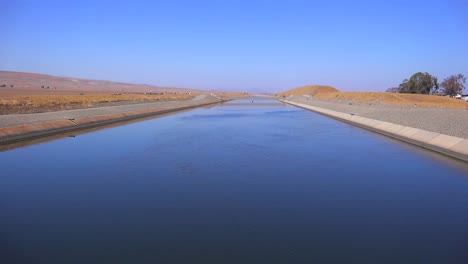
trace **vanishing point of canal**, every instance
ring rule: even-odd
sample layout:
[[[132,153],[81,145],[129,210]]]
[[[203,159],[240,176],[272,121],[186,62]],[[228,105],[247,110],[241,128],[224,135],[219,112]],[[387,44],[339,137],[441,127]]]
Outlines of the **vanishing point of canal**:
[[[468,263],[468,178],[467,165],[314,113],[270,100],[239,100],[208,108],[202,108],[7,151],[0,152],[0,254],[7,263]]]

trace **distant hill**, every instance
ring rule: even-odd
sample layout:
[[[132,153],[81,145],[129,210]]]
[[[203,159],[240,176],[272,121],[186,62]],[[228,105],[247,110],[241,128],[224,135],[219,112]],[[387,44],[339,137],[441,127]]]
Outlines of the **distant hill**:
[[[164,87],[150,85],[126,83],[101,80],[85,79],[69,77],[63,77],[41,74],[22,72],[0,71],[0,89],[4,92],[26,91],[34,93],[53,92],[101,92],[124,93],[164,92],[176,92],[181,93],[192,92],[196,93],[207,92],[207,91],[186,88]]]
[[[339,92],[339,90],[333,87],[324,85],[311,85],[307,86],[304,86],[296,88],[283,92],[282,92],[277,95],[286,95],[284,96],[293,95],[309,95],[314,96],[319,93]]]

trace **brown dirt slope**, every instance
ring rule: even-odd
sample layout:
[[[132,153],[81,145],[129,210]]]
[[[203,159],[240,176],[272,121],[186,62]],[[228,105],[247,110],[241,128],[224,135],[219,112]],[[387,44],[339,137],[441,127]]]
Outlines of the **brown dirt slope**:
[[[281,96],[286,95],[284,96],[293,95],[309,95],[314,96],[319,93],[339,92],[340,91],[335,88],[330,86],[320,85],[311,85],[307,86],[304,86],[293,89],[277,94]]]
[[[413,105],[427,107],[456,108],[459,109],[468,109],[468,103],[461,100],[451,98],[442,96],[417,94],[402,94],[396,93],[374,92],[331,92],[327,93],[319,93],[314,96],[315,99],[334,101],[345,101],[367,103],[381,103],[399,105]]]
[[[151,85],[126,83],[101,80],[84,79],[69,77],[64,77],[41,74],[22,72],[0,71],[0,96],[25,94],[29,95],[34,94],[69,94],[77,91],[82,92],[98,92],[127,93],[161,92],[184,93],[190,92],[195,93],[209,92],[195,89],[167,87],[163,87]]]

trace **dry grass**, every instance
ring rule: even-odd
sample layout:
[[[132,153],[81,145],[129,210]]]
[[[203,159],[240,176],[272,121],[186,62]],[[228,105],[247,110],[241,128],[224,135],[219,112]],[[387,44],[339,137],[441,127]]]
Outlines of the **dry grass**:
[[[172,101],[177,100],[186,100],[194,98],[194,95],[184,94],[160,94],[162,95],[150,94],[147,95],[143,94],[94,94],[72,95],[41,95],[19,96],[6,96],[0,97],[0,114],[19,113],[25,113],[42,112],[82,108],[93,107],[112,103],[139,102]]]
[[[370,103],[380,103],[400,105],[414,105],[428,107],[455,108],[464,109],[468,108],[468,103],[461,100],[451,98],[442,96],[415,94],[401,94],[378,92],[334,92],[330,93],[319,93],[314,96],[314,98],[324,100],[335,100],[359,102]]]
[[[0,98],[0,106],[5,106],[9,107],[22,106],[43,107],[50,106],[57,106],[76,104],[84,105],[86,106],[98,103],[118,102],[125,101],[140,101],[142,102],[164,100],[162,101],[177,100],[183,100],[193,98],[193,95],[181,94],[148,95],[140,94],[125,94],[121,95],[103,94],[95,94],[89,95],[83,94],[85,95],[43,95],[21,96],[12,96]]]
[[[330,86],[314,85],[312,86],[304,86],[280,93],[278,95],[283,96],[294,95],[298,96],[305,95],[311,95],[316,99],[334,101],[344,101],[366,103],[381,103],[399,105],[413,105],[427,107],[454,108],[459,109],[468,109],[468,103],[464,102],[464,101],[442,96],[415,94],[386,93],[384,92],[342,92]]]
[[[337,92],[340,91],[335,88],[330,86],[320,85],[308,85],[310,86],[306,86],[300,87],[283,92],[279,93],[278,95],[282,96],[295,95],[309,95],[314,96],[319,93]]]

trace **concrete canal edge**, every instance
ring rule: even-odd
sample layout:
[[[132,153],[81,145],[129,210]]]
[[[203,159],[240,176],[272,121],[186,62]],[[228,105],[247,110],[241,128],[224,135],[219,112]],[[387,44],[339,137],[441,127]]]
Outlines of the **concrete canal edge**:
[[[200,107],[222,103],[230,100],[217,100],[213,101],[200,103],[196,103],[180,107],[158,108],[134,111],[101,115],[82,117],[82,118],[59,120],[22,125],[6,127],[0,128],[0,145],[5,145],[19,142],[57,135],[62,133],[71,132],[108,125],[116,123],[165,114]]]
[[[396,124],[368,118],[313,106],[305,104],[284,100],[282,102],[321,114],[371,131],[403,141],[412,144],[434,151],[438,152],[451,157],[468,162],[468,139],[461,138],[411,127],[403,126]]]

